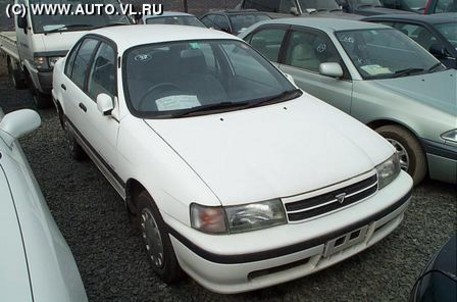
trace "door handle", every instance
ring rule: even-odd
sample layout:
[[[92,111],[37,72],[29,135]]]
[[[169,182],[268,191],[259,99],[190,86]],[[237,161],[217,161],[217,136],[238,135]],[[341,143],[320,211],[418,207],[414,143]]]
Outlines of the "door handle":
[[[79,103],[79,108],[81,109],[85,112],[87,112],[87,108],[83,103]]]
[[[66,91],[66,86],[63,84],[61,84],[61,88]]]

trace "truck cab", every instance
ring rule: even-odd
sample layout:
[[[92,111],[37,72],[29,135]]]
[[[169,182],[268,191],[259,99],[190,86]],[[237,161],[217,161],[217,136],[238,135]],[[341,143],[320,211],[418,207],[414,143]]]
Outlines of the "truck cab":
[[[101,9],[102,14],[75,14],[76,5],[90,5],[84,0],[65,0],[61,1],[49,0],[42,1],[32,0],[16,0],[15,3],[27,8],[27,13],[23,15],[15,15],[14,19],[18,60],[10,60],[11,69],[22,71],[15,73],[17,83],[26,82],[31,90],[35,104],[39,108],[47,107],[52,104],[50,97],[52,86],[52,72],[54,64],[59,58],[64,57],[70,48],[83,34],[92,29],[106,26],[126,24],[131,24],[132,20],[128,16],[121,14],[106,15]],[[55,13],[51,14],[34,14],[30,6],[43,5],[71,5],[71,11],[66,14]],[[120,12],[120,2],[116,0],[106,0],[101,3],[112,5]]]

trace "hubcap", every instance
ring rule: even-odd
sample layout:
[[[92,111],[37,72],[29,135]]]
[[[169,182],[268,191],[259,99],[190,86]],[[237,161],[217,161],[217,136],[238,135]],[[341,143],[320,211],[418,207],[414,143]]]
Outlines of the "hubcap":
[[[405,147],[402,144],[395,140],[390,138],[387,138],[388,141],[393,145],[396,150],[400,160],[400,164],[402,169],[406,171],[408,170],[410,163],[409,155],[408,154]]]
[[[150,210],[146,208],[142,212],[141,217],[142,221],[141,223],[142,233],[145,244],[146,249],[149,256],[153,264],[158,268],[163,268],[164,262],[164,258],[163,245],[159,230],[156,222]]]

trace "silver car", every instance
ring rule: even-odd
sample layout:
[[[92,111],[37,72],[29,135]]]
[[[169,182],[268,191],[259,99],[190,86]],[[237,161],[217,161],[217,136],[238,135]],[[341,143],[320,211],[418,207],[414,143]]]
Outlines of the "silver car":
[[[409,173],[417,185],[427,174],[433,179],[457,184],[457,70],[448,69],[424,49],[405,35],[387,26],[356,21],[337,19],[313,18],[291,18],[268,21],[252,26],[239,36],[274,63],[284,72],[291,75],[299,87],[311,94],[346,112],[374,129],[392,143],[398,151],[401,158],[402,168]]]
[[[85,290],[76,264],[68,245],[58,229],[51,215],[41,192],[21,149],[17,139],[37,128],[42,123],[37,113],[28,109],[20,110],[4,115],[0,107],[0,240],[1,244],[0,255],[0,301],[39,302],[87,301]]]

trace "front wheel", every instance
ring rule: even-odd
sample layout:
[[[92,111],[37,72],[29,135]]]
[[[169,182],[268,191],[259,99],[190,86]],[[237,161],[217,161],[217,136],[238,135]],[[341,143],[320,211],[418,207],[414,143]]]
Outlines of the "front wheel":
[[[146,191],[143,191],[138,194],[136,202],[140,217],[139,222],[147,254],[153,269],[155,273],[159,276],[161,280],[168,284],[176,282],[180,280],[182,276],[182,271],[178,263],[164,222],[163,221],[159,211],[152,198]]]
[[[395,125],[385,125],[387,126],[382,126],[376,129],[376,131],[390,142],[394,147],[396,149],[400,159],[401,168],[407,172],[413,179],[415,185],[419,184],[424,178],[427,172],[427,164],[425,154],[419,142],[411,132],[402,127]]]

